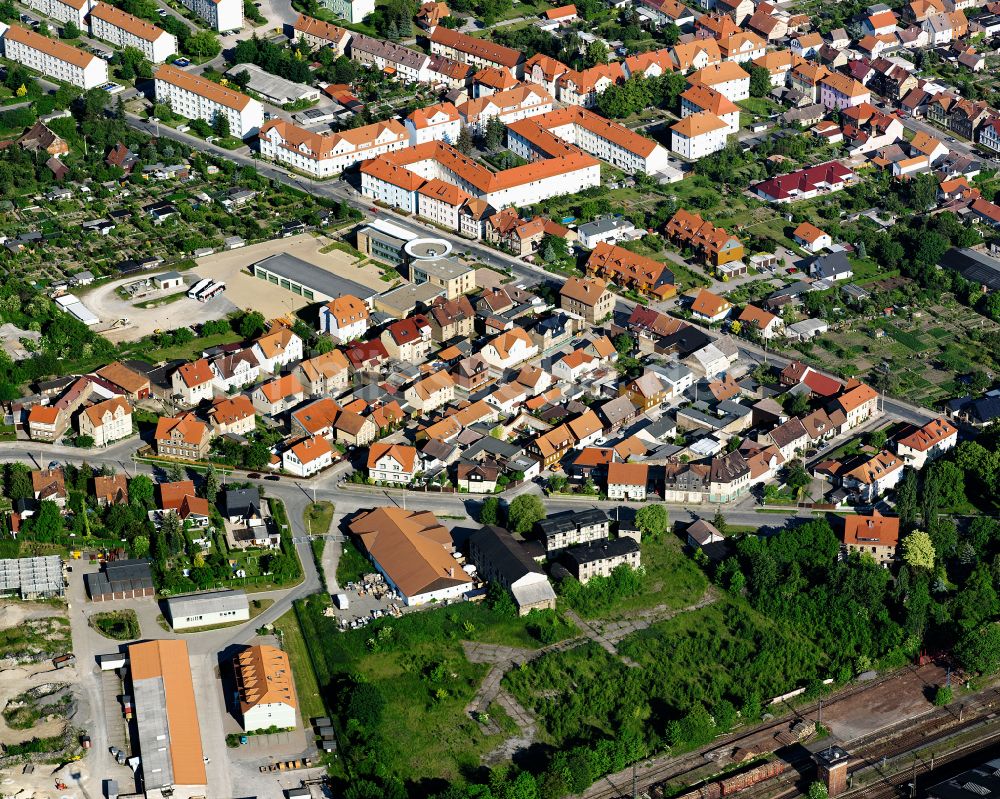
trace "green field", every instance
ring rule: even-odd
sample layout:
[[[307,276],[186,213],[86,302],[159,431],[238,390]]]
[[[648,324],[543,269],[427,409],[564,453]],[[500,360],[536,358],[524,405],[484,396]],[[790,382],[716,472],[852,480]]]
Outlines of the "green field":
[[[307,646],[294,610],[289,610],[274,623],[275,628],[280,631],[282,645],[289,658],[294,677],[296,691],[304,724],[308,723],[308,719],[325,715],[326,711],[322,700],[319,686]]]

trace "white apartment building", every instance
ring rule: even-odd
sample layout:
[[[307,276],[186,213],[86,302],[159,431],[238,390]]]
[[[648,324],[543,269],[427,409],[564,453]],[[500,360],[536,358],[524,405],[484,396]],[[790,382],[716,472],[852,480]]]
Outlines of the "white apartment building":
[[[541,87],[522,85],[509,90],[492,94],[486,97],[469,100],[457,107],[463,123],[468,127],[473,135],[482,135],[489,121],[495,117],[506,125],[531,117],[553,111],[553,100]]]
[[[361,23],[366,16],[374,12],[376,4],[374,0],[320,0],[320,4],[338,17],[346,20],[351,23]]]
[[[718,64],[706,66],[688,76],[688,81],[690,85],[701,83],[719,92],[735,103],[749,98],[749,90],[750,78],[749,73],[734,61],[725,61]]]
[[[180,0],[186,7],[200,17],[208,22],[211,27],[217,31],[240,30],[243,26],[243,5],[242,0]]]
[[[0,28],[3,34],[3,50],[5,57],[51,78],[88,90],[108,82],[108,63],[97,56],[53,39],[44,36],[16,25]]]
[[[457,108],[451,102],[444,102],[413,111],[405,120],[405,126],[411,146],[426,143],[432,141],[441,141],[454,145],[457,141],[461,132],[462,122]]]
[[[730,126],[724,121],[710,112],[702,111],[685,117],[671,128],[671,149],[688,160],[696,160],[725,148]]]
[[[120,48],[132,47],[141,51],[146,59],[154,63],[161,63],[178,51],[176,37],[159,27],[105,3],[97,3],[89,15],[91,34]]]
[[[527,123],[523,122],[512,124],[508,130],[508,146],[511,151],[529,160],[534,159],[541,152],[547,152],[545,132],[625,171],[652,174],[664,170],[669,164],[669,155],[666,149],[651,139],[633,132],[621,125],[581,107],[568,107],[533,117]]]
[[[218,115],[227,116],[232,136],[245,138],[259,131],[263,123],[263,108],[260,102],[241,93],[179,69],[171,65],[164,64],[159,67],[154,76],[156,101],[169,104],[174,112],[189,119],[201,119],[212,124]]]
[[[74,22],[81,30],[86,28],[85,17],[96,4],[93,0],[25,0],[28,6],[37,11],[61,22]]]
[[[263,156],[318,178],[334,177],[356,163],[408,147],[409,135],[403,125],[393,119],[350,130],[324,134],[307,130],[284,120],[276,119],[265,123],[259,133],[260,150]]]

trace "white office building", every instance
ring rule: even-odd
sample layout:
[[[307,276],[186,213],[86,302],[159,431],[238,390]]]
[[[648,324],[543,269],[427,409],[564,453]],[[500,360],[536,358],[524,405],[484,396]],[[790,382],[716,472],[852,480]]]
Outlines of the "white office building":
[[[141,51],[146,59],[154,63],[161,63],[178,51],[176,37],[159,27],[105,3],[98,3],[89,15],[91,35],[110,43],[121,49],[132,47]]]
[[[108,82],[108,67],[107,62],[90,53],[15,25],[4,28],[0,22],[0,29],[3,35],[3,50],[5,57],[51,78],[88,90]]]
[[[258,132],[263,122],[263,108],[260,102],[238,92],[172,66],[164,64],[154,73],[156,102],[169,104],[173,112],[189,119],[201,119],[212,124],[220,114],[228,118],[231,134],[240,138],[245,138]]]

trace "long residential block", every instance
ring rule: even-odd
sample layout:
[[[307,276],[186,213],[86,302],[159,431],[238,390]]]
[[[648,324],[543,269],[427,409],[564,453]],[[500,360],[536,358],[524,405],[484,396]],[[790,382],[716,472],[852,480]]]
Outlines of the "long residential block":
[[[108,81],[108,63],[94,55],[15,25],[11,25],[3,31],[3,50],[5,57],[47,76],[86,89],[94,88]]]
[[[356,163],[408,147],[409,137],[406,128],[395,119],[332,134],[322,134],[299,127],[283,120],[271,120],[262,127],[259,135],[261,155],[318,178],[335,176]]]
[[[206,21],[217,31],[238,30],[243,27],[243,0],[181,0],[184,6]]]
[[[132,47],[141,51],[146,59],[154,63],[161,63],[177,52],[177,41],[174,35],[146,21],[105,3],[95,5],[89,16],[91,34],[120,48]]]
[[[154,73],[156,102],[168,103],[174,112],[189,119],[201,119],[212,124],[220,114],[228,119],[232,135],[245,138],[259,131],[263,123],[263,108],[260,102],[248,96],[172,66],[164,64]]]
[[[25,0],[28,6],[37,11],[61,22],[74,22],[80,29],[85,29],[85,17],[96,3],[92,0]]]

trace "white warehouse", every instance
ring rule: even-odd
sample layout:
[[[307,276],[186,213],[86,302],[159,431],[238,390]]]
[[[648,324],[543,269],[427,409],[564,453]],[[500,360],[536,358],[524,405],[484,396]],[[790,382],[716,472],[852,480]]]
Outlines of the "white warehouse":
[[[166,602],[171,625],[174,630],[187,629],[249,620],[249,604],[245,592],[241,590],[218,590],[168,598]]]
[[[108,81],[108,63],[94,55],[16,25],[4,26],[0,22],[0,30],[3,36],[3,52],[6,58],[21,64],[44,75],[87,90],[97,87]]]
[[[120,48],[132,47],[141,51],[146,59],[154,63],[161,63],[177,52],[176,36],[146,21],[105,3],[98,3],[89,15],[91,34]]]
[[[164,63],[155,73],[155,96],[157,102],[169,104],[174,112],[189,119],[201,119],[211,124],[219,114],[228,118],[231,134],[240,138],[245,138],[258,132],[263,122],[263,107],[260,102],[248,96]]]

